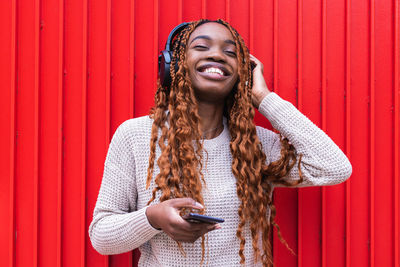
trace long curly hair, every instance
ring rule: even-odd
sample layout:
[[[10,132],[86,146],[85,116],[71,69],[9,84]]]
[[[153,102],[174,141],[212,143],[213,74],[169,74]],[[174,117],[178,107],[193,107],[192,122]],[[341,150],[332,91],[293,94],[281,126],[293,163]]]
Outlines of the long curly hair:
[[[290,250],[289,246],[282,237],[278,226],[275,221],[276,210],[272,202],[272,184],[277,183],[293,186],[302,182],[300,167],[301,155],[298,166],[300,175],[300,180],[292,182],[282,180],[296,163],[296,153],[294,148],[285,138],[281,138],[281,159],[266,165],[266,156],[256,132],[256,127],[253,120],[255,113],[251,100],[252,74],[248,49],[239,33],[226,22],[222,20],[215,21],[225,26],[231,33],[234,38],[236,45],[238,65],[238,80],[226,100],[224,110],[231,138],[230,143],[230,149],[232,156],[232,171],[237,181],[237,195],[241,202],[238,212],[240,220],[236,233],[240,243],[239,255],[241,264],[245,263],[244,249],[245,243],[243,232],[245,224],[249,223],[252,239],[252,244],[256,261],[261,260],[264,266],[273,266],[270,238],[271,225],[277,228],[279,240]],[[212,21],[208,20],[198,20],[190,23],[177,37],[173,46],[173,54],[170,71],[171,79],[171,86],[167,88],[162,87],[158,81],[158,88],[155,98],[155,105],[150,112],[150,116],[153,120],[150,144],[150,153],[147,183],[147,189],[153,177],[157,143],[161,150],[161,154],[157,160],[160,171],[155,178],[155,184],[149,204],[156,198],[156,192],[161,191],[160,202],[173,198],[190,197],[204,205],[202,194],[202,186],[206,184],[202,173],[203,161],[203,146],[197,102],[191,82],[188,75],[188,67],[185,60],[187,44],[190,35],[198,26]],[[202,261],[204,258],[205,238],[202,236]],[[258,241],[261,234],[262,250],[258,246]]]

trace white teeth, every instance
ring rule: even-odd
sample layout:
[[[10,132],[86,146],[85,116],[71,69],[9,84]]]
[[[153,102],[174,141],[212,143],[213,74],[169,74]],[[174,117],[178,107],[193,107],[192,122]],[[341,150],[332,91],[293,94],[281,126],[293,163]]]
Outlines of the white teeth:
[[[204,71],[207,73],[217,73],[221,75],[224,75],[222,70],[221,70],[217,68],[211,67],[212,68],[208,68]]]

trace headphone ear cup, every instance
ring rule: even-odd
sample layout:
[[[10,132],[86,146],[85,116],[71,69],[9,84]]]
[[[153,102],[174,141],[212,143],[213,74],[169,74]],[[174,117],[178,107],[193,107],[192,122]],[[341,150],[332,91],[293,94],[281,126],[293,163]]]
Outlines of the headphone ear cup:
[[[163,50],[159,56],[158,60],[159,66],[159,76],[161,84],[163,87],[167,87],[169,88],[171,84],[170,68],[171,58],[171,52],[166,50]]]

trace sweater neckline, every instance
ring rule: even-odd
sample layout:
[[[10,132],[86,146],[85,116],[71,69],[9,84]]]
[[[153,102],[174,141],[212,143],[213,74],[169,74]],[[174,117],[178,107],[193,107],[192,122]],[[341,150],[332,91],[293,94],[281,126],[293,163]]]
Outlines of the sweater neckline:
[[[225,144],[230,143],[230,135],[228,126],[227,119],[226,117],[223,117],[223,126],[224,126],[223,130],[218,136],[211,139],[204,139],[203,144],[203,148],[209,151],[210,150],[221,145]],[[169,127],[169,123],[167,119],[166,124],[166,126]],[[169,111],[170,110],[166,110],[166,113],[168,117]],[[161,129],[159,129],[159,136],[161,133]]]
[[[214,138],[210,139],[204,139],[203,145],[203,149],[204,148],[208,150],[212,149],[220,145],[225,144],[230,142],[230,136],[228,127],[227,123],[227,120],[224,116],[223,119],[223,130],[219,135]]]

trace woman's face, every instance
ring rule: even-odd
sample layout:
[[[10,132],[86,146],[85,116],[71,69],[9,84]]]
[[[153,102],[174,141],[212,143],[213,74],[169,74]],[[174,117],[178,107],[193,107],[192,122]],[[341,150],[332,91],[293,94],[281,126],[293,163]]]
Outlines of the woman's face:
[[[200,101],[215,102],[219,103],[224,101],[229,94],[238,79],[238,61],[236,55],[236,49],[235,40],[229,30],[223,25],[214,22],[210,22],[198,26],[192,33],[189,39],[186,54],[186,58],[189,76],[197,98]]]

